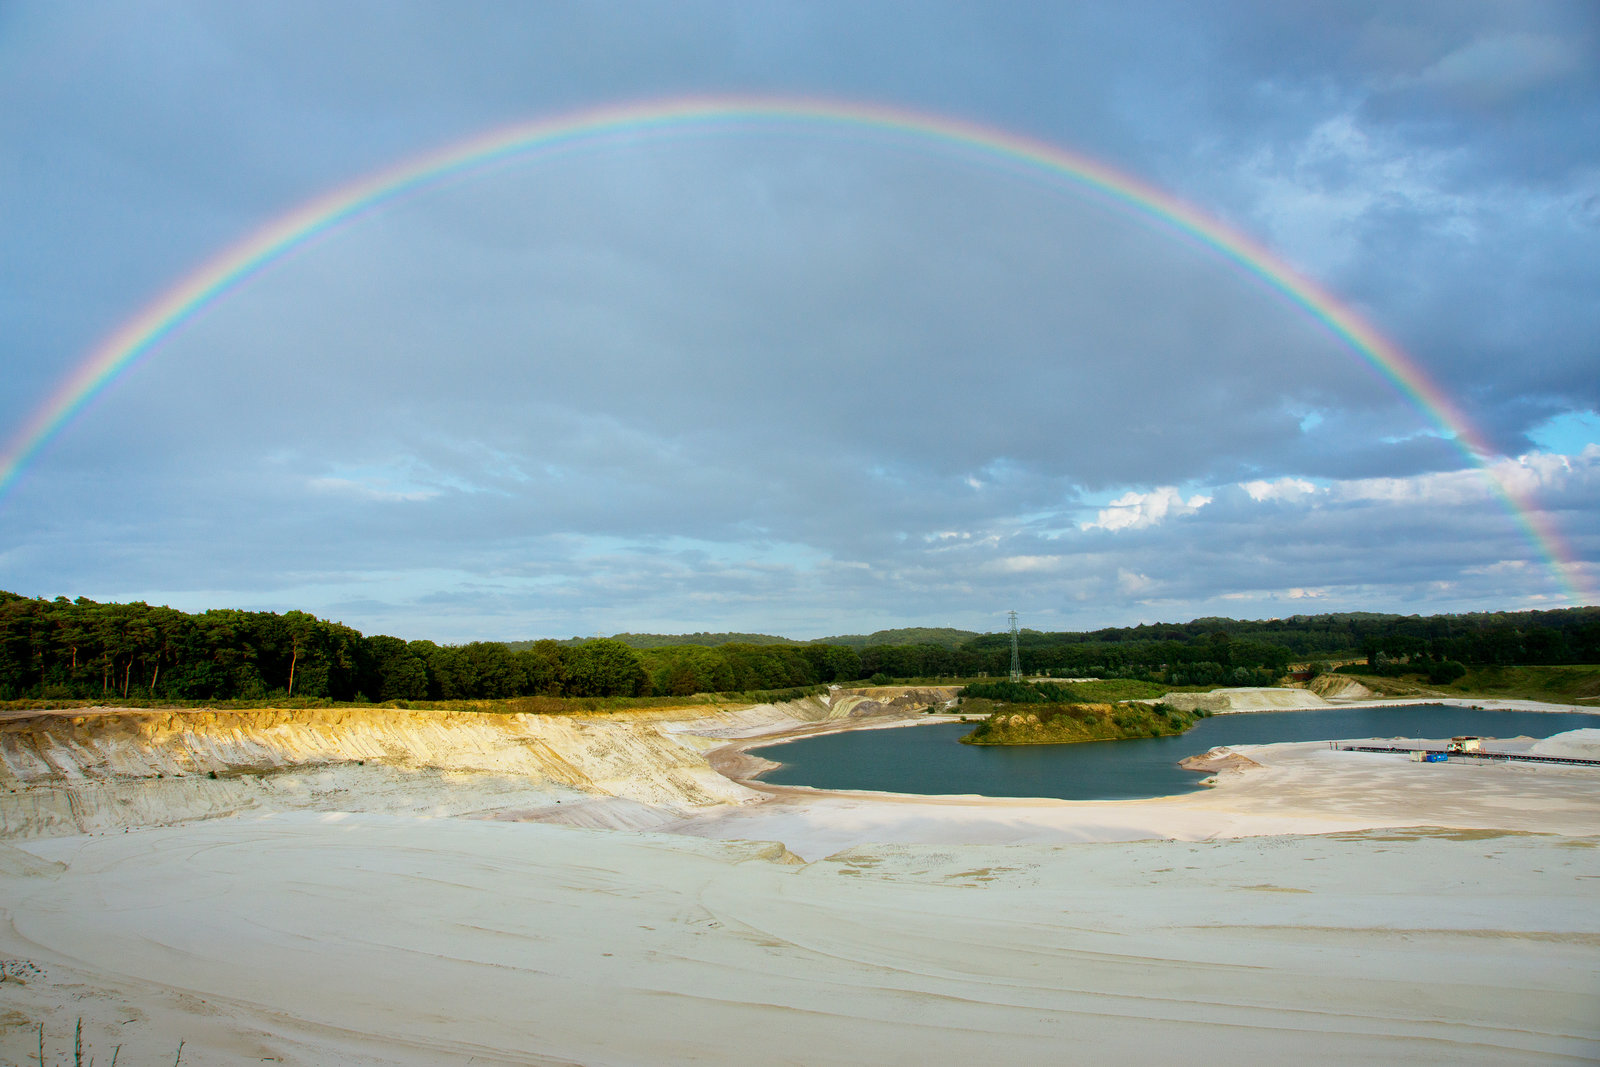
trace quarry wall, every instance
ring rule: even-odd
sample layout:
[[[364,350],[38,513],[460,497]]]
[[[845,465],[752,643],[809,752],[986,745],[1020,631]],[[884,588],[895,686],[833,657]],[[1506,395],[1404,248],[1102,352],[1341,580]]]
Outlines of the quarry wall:
[[[95,709],[87,712],[27,714],[0,722],[0,837],[28,837],[116,830],[188,820],[286,809],[460,815],[516,811],[640,829],[708,806],[744,803],[757,795],[721,775],[708,764],[705,753],[734,738],[757,736],[830,720],[905,714],[954,692],[895,688],[843,691],[786,703],[547,715],[367,708],[172,710]]]

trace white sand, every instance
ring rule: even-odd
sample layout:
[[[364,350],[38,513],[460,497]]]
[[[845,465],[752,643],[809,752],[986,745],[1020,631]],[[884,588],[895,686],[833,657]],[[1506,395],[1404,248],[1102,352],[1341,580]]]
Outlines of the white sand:
[[[530,825],[302,813],[28,844],[28,854],[68,865],[63,872],[6,876],[5,954],[34,961],[41,973],[24,986],[4,986],[7,1018],[43,1019],[58,1050],[78,1015],[100,1063],[121,1042],[123,1063],[163,1063],[183,1038],[186,1063],[556,1062],[615,1063],[1172,1062],[1271,1062],[1302,1054],[1321,1062],[1527,1062],[1600,1053],[1600,916],[1593,904],[1600,854],[1593,841],[1428,832],[1057,848],[877,846],[799,868],[759,857],[758,847]],[[33,1047],[29,1027],[10,1027],[0,1041],[2,1055],[20,1063]]]
[[[489,770],[339,763],[260,776],[322,782],[317,788],[262,787],[243,795],[227,782],[187,779],[11,780],[17,796],[98,797],[96,832],[20,821],[0,855],[0,1059],[32,1063],[41,1021],[50,1062],[68,1062],[75,1019],[97,1064],[169,1064],[181,1039],[184,1063],[813,1063],[1314,1062],[1522,1063],[1600,1057],[1600,772],[1573,768],[1409,761],[1301,744],[1243,748],[1260,767],[1220,771],[1217,788],[1185,798],[1093,804],[780,792],[753,804],[742,786],[708,784],[687,723],[587,725],[537,758],[562,768],[568,784],[504,785],[516,751],[474,755]],[[544,805],[524,818],[579,811],[675,821],[676,835],[479,819],[497,798]],[[357,731],[372,750],[442,744],[410,720],[372,721]],[[11,748],[91,776],[103,738]],[[205,820],[144,827],[153,816],[190,819],[195,806],[152,800],[116,825],[135,797],[180,795],[214,795]],[[163,737],[145,742],[156,755],[213,751],[221,739]],[[501,726],[519,749],[560,738],[534,722]],[[649,772],[623,756],[670,760],[665,784],[613,782]],[[259,724],[243,740],[268,747],[276,734]],[[280,751],[312,745],[291,726]]]
[[[1535,742],[1528,748],[1531,753],[1539,755],[1585,759],[1600,759],[1600,729],[1588,728],[1561,733]]]

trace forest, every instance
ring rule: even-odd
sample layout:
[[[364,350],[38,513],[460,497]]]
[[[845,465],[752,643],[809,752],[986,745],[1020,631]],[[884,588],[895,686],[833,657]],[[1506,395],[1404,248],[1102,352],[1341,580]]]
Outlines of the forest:
[[[853,680],[862,675],[862,660],[853,650],[827,645],[725,645],[712,649],[690,645],[637,650],[610,638],[568,646],[549,639],[521,644],[481,641],[451,646],[384,635],[366,636],[347,626],[298,611],[278,613],[217,609],[195,614],[142,603],[99,603],[85,598],[44,600],[0,591],[0,699],[43,699],[216,701],[314,698],[349,701],[492,699],[532,695],[600,697],[763,691]]]
[[[195,614],[148,604],[33,598],[0,591],[0,699],[227,701],[303,698],[360,701],[495,699],[520,696],[603,697],[676,696],[785,690],[834,683],[972,679],[1006,675],[1010,661],[1009,633],[974,635],[952,648],[954,630],[878,631],[872,644],[793,642],[761,635],[728,634],[770,642],[732,641],[714,645],[682,640],[639,649],[612,637],[578,641],[476,642],[454,645],[373,635],[299,611],[278,613],[217,609]],[[1022,669],[1032,675],[1142,679],[1170,685],[1271,685],[1295,663],[1359,657],[1380,673],[1404,667],[1434,672],[1445,663],[1480,665],[1600,663],[1600,608],[1432,617],[1344,614],[1261,621],[1219,619],[1072,633],[1022,632],[1019,641]]]
[[[1229,681],[1246,669],[1284,670],[1287,666],[1358,658],[1381,674],[1402,667],[1425,670],[1448,661],[1474,666],[1600,664],[1600,607],[1541,611],[1406,616],[1372,613],[1340,613],[1255,621],[1208,617],[1181,624],[1156,624],[1073,633],[1024,632],[1019,636],[1020,658],[1025,672],[1058,676],[1151,677],[1173,684],[1254,684]],[[964,653],[1009,649],[1009,633],[979,635],[961,647]]]

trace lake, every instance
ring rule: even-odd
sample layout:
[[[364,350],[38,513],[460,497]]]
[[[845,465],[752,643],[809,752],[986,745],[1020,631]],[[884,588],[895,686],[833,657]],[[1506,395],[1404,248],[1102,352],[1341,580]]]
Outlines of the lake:
[[[1342,708],[1219,715],[1202,720],[1182,736],[1043,746],[972,746],[957,741],[974,727],[972,723],[939,723],[915,727],[849,731],[749,750],[784,765],[759,777],[770,784],[921,794],[977,794],[1000,797],[1046,797],[1079,800],[1150,798],[1198,791],[1208,772],[1189,772],[1177,766],[1178,761],[1220,745],[1399,737],[1440,739],[1458,735],[1545,737],[1568,730],[1600,727],[1600,714],[1495,711],[1438,705],[1412,705],[1375,708]]]

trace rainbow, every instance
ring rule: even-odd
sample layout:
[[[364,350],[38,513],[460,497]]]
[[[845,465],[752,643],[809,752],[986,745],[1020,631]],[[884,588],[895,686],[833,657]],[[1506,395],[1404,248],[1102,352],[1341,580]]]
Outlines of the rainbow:
[[[784,127],[854,129],[919,145],[974,153],[1069,185],[1202,244],[1302,309],[1411,402],[1481,470],[1510,515],[1544,559],[1572,604],[1583,604],[1579,565],[1555,528],[1530,499],[1492,465],[1493,449],[1447,395],[1400,349],[1332,295],[1288,266],[1263,246],[1161,190],[1095,160],[1036,139],[958,119],[875,104],[813,99],[692,97],[610,106],[502,128],[412,158],[318,197],[272,221],[202,265],[108,336],[26,420],[0,454],[0,500],[30,460],[111,382],[157,348],[165,337],[276,261],[311,240],[418,191],[499,163],[535,156],[541,158],[623,137],[702,130],[716,132]]]

